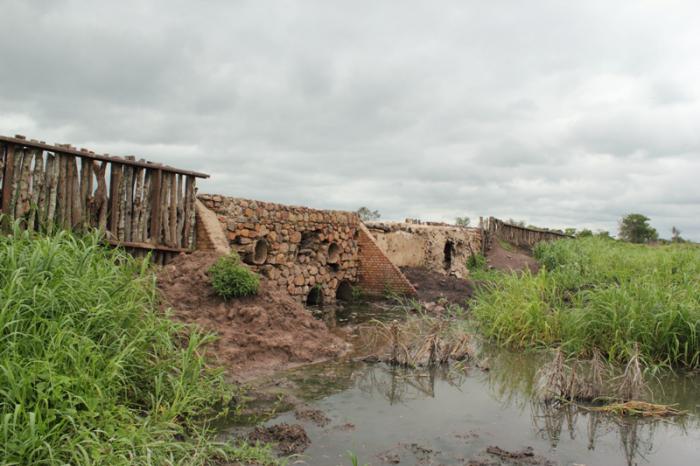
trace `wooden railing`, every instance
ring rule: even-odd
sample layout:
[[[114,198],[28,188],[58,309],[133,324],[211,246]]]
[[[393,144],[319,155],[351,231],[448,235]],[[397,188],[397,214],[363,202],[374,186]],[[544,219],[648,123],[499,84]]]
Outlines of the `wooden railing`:
[[[81,231],[91,228],[101,229],[110,243],[138,250],[152,250],[174,253],[191,250],[195,243],[195,218],[196,178],[208,178],[208,175],[136,159],[132,156],[122,157],[104,155],[62,144],[51,145],[19,136],[9,137],[0,136],[0,203],[2,213],[13,219],[19,219],[23,227],[35,230],[61,228]]]
[[[495,218],[489,217],[485,231],[487,237],[484,242],[489,248],[492,243],[493,239],[497,238],[519,247],[527,249],[531,249],[538,243],[542,241],[550,241],[572,237],[561,232],[534,228],[511,224]]]

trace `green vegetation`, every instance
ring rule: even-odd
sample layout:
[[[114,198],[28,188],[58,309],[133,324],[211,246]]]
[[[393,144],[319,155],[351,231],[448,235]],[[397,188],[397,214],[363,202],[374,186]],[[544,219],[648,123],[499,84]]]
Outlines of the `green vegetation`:
[[[607,240],[598,236],[538,244],[534,254],[543,266],[538,274],[492,274],[490,283],[480,288],[471,308],[483,333],[497,342],[517,348],[540,347],[560,347],[569,355],[588,357],[597,349],[610,361],[627,362],[637,350],[643,362],[647,364],[689,368],[698,368],[700,363],[700,248],[689,245],[647,246]]]
[[[159,464],[202,464],[215,461],[256,461],[268,465],[276,461],[268,448],[244,445],[234,447],[212,442],[203,423],[232,399],[233,388],[225,383],[221,372],[207,368],[201,354],[202,346],[212,338],[157,314],[157,296],[154,277],[146,262],[135,260],[123,251],[106,247],[96,233],[80,238],[64,233],[45,238],[21,231],[15,226],[14,234],[0,237],[0,456],[5,465],[100,464],[108,465]]]
[[[212,286],[218,295],[225,299],[254,295],[258,293],[259,285],[259,276],[240,263],[240,258],[234,251],[230,255],[219,258],[215,264],[210,267],[209,272],[212,282]]]
[[[642,214],[632,213],[624,217],[620,220],[619,231],[619,236],[622,240],[634,243],[649,243],[658,239],[658,232],[652,227],[649,224],[650,219]]]
[[[372,210],[364,206],[359,208],[356,212],[360,219],[360,220],[364,222],[378,220],[382,215],[376,210]]]
[[[467,268],[471,271],[469,272],[474,272],[486,269],[487,263],[486,259],[484,255],[480,253],[474,253],[468,257],[467,262]]]
[[[469,217],[467,216],[463,216],[465,217],[456,217],[455,221],[455,225],[460,226],[467,227],[469,226],[471,221]]]
[[[499,238],[497,238],[500,247],[504,250],[509,252],[513,252],[515,251],[515,247],[510,243]]]

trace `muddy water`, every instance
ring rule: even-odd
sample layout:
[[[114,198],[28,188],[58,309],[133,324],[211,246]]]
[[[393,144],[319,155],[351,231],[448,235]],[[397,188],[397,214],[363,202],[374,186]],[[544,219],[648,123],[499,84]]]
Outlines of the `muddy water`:
[[[292,464],[323,465],[349,465],[348,449],[356,454],[361,464],[442,465],[459,465],[479,460],[483,464],[687,465],[700,463],[700,377],[667,377],[654,389],[656,402],[676,403],[690,414],[682,418],[651,421],[614,418],[588,411],[572,409],[547,410],[532,401],[533,377],[539,362],[536,356],[500,352],[486,355],[490,370],[486,371],[474,367],[448,370],[407,370],[391,368],[385,365],[350,362],[316,365],[287,373],[283,378],[292,391],[311,407],[322,410],[332,421],[323,428],[310,422],[297,420],[292,412],[282,413],[266,423],[302,423],[313,443],[302,456],[293,460]],[[492,445],[511,452],[531,447],[534,455],[508,462],[485,451]]]

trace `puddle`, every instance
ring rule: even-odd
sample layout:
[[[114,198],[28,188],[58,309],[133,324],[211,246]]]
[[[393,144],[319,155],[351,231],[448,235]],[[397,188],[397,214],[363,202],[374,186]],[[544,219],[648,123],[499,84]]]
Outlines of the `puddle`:
[[[404,370],[383,365],[348,362],[322,364],[291,371],[282,377],[292,392],[312,409],[321,410],[331,421],[323,426],[296,418],[293,412],[281,414],[267,421],[267,425],[282,423],[302,424],[311,440],[311,446],[291,464],[320,465],[350,465],[348,450],[358,456],[359,464],[444,465],[465,465],[471,460],[483,461],[470,464],[497,464],[676,465],[697,464],[700,460],[700,423],[698,419],[700,398],[700,380],[698,376],[668,378],[662,381],[664,393],[657,386],[655,402],[678,403],[678,407],[689,412],[688,416],[674,419],[652,420],[620,419],[570,408],[548,412],[532,402],[533,378],[539,363],[536,356],[496,352],[488,357],[490,369],[487,373],[476,368],[457,370]],[[509,458],[496,455],[503,450],[527,455],[520,458]]]
[[[700,375],[666,376],[651,386],[655,403],[674,404],[689,415],[668,419],[640,419],[613,417],[577,408],[547,409],[534,401],[535,375],[544,360],[538,353],[517,353],[486,347],[481,349],[479,367],[464,367],[411,370],[361,362],[351,359],[307,366],[278,374],[252,390],[264,390],[266,395],[255,401],[264,415],[247,419],[269,426],[282,423],[303,425],[311,442],[303,454],[293,457],[289,464],[327,466],[352,464],[348,452],[357,456],[359,465],[468,465],[536,464],[585,465],[677,465],[700,464]],[[389,316],[383,307],[348,307],[324,308],[326,318],[337,321],[342,328],[359,330],[363,322],[377,318],[385,321],[405,315],[405,310]],[[252,427],[241,427],[241,417],[234,423],[219,425],[221,436],[227,438],[246,435]],[[360,331],[355,337],[356,346],[362,346]],[[315,416],[299,416],[299,407],[307,412]],[[313,422],[318,416],[325,422]]]

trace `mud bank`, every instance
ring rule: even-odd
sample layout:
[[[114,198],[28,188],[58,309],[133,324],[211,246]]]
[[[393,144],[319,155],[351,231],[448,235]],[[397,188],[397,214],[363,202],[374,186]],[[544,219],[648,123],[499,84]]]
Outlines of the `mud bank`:
[[[174,320],[190,324],[196,324],[205,330],[217,333],[218,339],[208,347],[208,353],[217,363],[223,365],[235,380],[243,381],[286,368],[336,357],[347,351],[350,347],[343,339],[331,333],[323,322],[313,317],[311,313],[274,283],[262,277],[258,296],[235,299],[226,302],[214,294],[207,271],[220,255],[218,253],[198,251],[188,255],[181,255],[162,269],[157,278],[157,283],[162,295],[163,309],[171,308]]]

